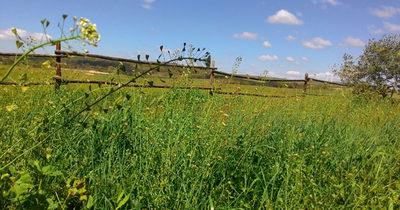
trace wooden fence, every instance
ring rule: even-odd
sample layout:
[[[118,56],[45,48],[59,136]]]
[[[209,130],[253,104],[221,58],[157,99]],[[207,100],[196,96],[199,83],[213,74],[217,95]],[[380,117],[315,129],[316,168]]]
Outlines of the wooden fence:
[[[63,51],[61,49],[61,44],[57,42],[56,47],[55,54],[29,54],[28,57],[41,57],[56,58],[56,68],[55,75],[53,78],[55,82],[30,82],[21,84],[14,82],[2,82],[0,85],[20,85],[24,86],[37,85],[55,85],[56,89],[59,89],[61,85],[72,83],[103,84],[108,85],[123,85],[120,83],[97,80],[87,80],[67,79],[62,77],[61,60],[70,58],[75,56],[79,56],[104,59],[111,61],[115,61],[138,64],[159,65],[159,62],[145,61],[114,57],[94,54]],[[265,77],[261,77],[237,74],[232,74],[218,71],[215,65],[215,61],[211,61],[211,67],[193,66],[194,68],[207,70],[210,71],[210,87],[181,87],[171,86],[149,85],[145,85],[133,84],[128,86],[131,87],[158,88],[167,88],[190,89],[210,90],[210,93],[230,95],[243,95],[265,97],[290,97],[288,96],[279,96],[256,94],[218,91],[221,89],[215,87],[215,75],[220,75],[240,79],[268,82],[299,82],[303,83],[303,93],[306,94],[308,85],[311,81],[341,86],[346,86],[346,85],[339,83],[310,78],[306,72],[304,79],[273,79]],[[0,52],[0,56],[21,56],[23,53],[8,53]],[[172,67],[189,67],[186,65],[171,63],[163,66]]]

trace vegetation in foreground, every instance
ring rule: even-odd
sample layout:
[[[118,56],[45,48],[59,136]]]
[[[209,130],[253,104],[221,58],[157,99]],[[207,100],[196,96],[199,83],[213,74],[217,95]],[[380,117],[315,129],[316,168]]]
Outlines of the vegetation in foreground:
[[[104,86],[70,85],[62,87],[59,93],[55,94],[52,86],[22,87],[0,87],[0,144],[1,180],[0,208],[97,208],[101,209],[122,208],[291,208],[400,208],[400,141],[400,105],[396,102],[355,98],[342,91],[328,97],[303,97],[282,99],[216,95],[210,96],[207,92],[184,90],[125,89],[111,96],[71,123],[58,130],[75,113],[96,97],[107,93],[109,88]]]

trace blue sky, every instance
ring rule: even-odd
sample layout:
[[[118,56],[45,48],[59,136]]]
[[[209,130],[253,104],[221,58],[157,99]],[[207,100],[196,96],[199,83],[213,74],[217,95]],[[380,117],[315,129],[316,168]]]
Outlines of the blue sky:
[[[400,32],[400,0],[394,0],[278,0],[204,0],[200,1],[180,0],[84,0],[78,1],[34,0],[3,0],[0,9],[0,51],[15,52],[15,41],[9,36],[12,26],[29,35],[42,32],[40,20],[46,17],[51,23],[48,33],[56,39],[59,34],[56,23],[62,20],[61,14],[68,14],[70,20],[72,16],[89,18],[91,22],[96,23],[102,38],[98,48],[90,48],[89,52],[121,57],[135,58],[137,54],[151,54],[150,58],[156,59],[159,54],[158,46],[163,45],[168,49],[174,50],[181,47],[184,42],[191,43],[196,47],[206,48],[211,54],[219,70],[231,73],[237,56],[241,56],[243,60],[238,70],[239,73],[256,75],[261,75],[267,68],[272,76],[291,78],[301,78],[307,72],[323,79],[333,80],[333,76],[330,72],[334,64],[340,63],[343,53],[349,53],[356,56],[362,53],[363,46],[371,38],[380,38],[383,34]]]

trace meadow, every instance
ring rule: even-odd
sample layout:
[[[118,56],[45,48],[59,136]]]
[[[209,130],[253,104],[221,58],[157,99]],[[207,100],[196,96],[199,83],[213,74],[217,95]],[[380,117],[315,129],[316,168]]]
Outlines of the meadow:
[[[71,121],[71,117],[92,101],[108,92],[111,86],[103,85],[71,84],[62,86],[58,92],[54,92],[54,86],[0,86],[0,188],[0,209],[39,208],[60,209],[67,208],[121,209],[145,208],[170,209],[214,209],[237,208],[249,209],[304,208],[330,209],[369,208],[399,209],[400,204],[400,103],[396,100],[357,97],[351,94],[351,90],[311,88],[310,92],[323,96],[308,95],[304,97],[301,89],[282,87],[255,87],[234,84],[222,79],[216,82],[222,90],[261,92],[267,95],[296,96],[288,98],[270,98],[230,95],[210,95],[208,91],[196,90],[133,88],[125,88],[109,97]],[[21,67],[11,74],[10,81],[18,81],[26,71],[28,81],[44,80],[50,82],[54,71],[39,69],[27,70]],[[166,81],[172,85],[203,85],[208,82],[183,76]],[[105,79],[111,76],[102,74],[90,75],[63,70],[64,77]],[[114,79],[126,80],[126,76],[119,76]],[[4,73],[6,66],[0,67],[0,74]]]

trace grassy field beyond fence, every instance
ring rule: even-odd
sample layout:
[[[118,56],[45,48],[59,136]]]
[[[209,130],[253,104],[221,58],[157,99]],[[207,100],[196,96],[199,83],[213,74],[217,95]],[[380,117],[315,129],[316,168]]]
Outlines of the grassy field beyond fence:
[[[268,98],[228,95],[210,95],[208,91],[196,90],[126,88],[106,99],[78,118],[60,129],[74,114],[98,97],[107,93],[110,87],[84,84],[71,84],[62,86],[57,94],[52,86],[0,86],[0,165],[4,166],[14,160],[14,163],[0,171],[2,191],[10,187],[6,174],[17,179],[28,174],[31,179],[23,200],[10,200],[0,196],[0,208],[19,207],[39,205],[35,200],[46,196],[40,207],[46,208],[53,202],[54,206],[62,204],[78,208],[114,209],[119,206],[126,209],[137,208],[177,209],[236,208],[322,208],[326,209],[349,208],[400,208],[400,106],[398,102],[379,99],[369,100],[352,96],[349,90],[317,90],[330,96],[302,96],[300,89],[264,87],[265,94],[275,94],[281,90],[283,95],[295,92],[292,98]],[[38,69],[36,73],[28,72],[28,80],[50,78],[54,73]],[[182,77],[174,84],[202,83],[202,80],[186,80]],[[63,70],[64,76],[73,75],[76,70]],[[42,166],[49,166],[55,173],[45,173]],[[11,78],[17,79],[22,70],[16,70]],[[228,88],[233,91],[237,88],[234,84],[226,84]],[[71,194],[73,187],[83,193]],[[109,75],[85,75],[104,78]],[[30,151],[17,159],[24,151]]]

